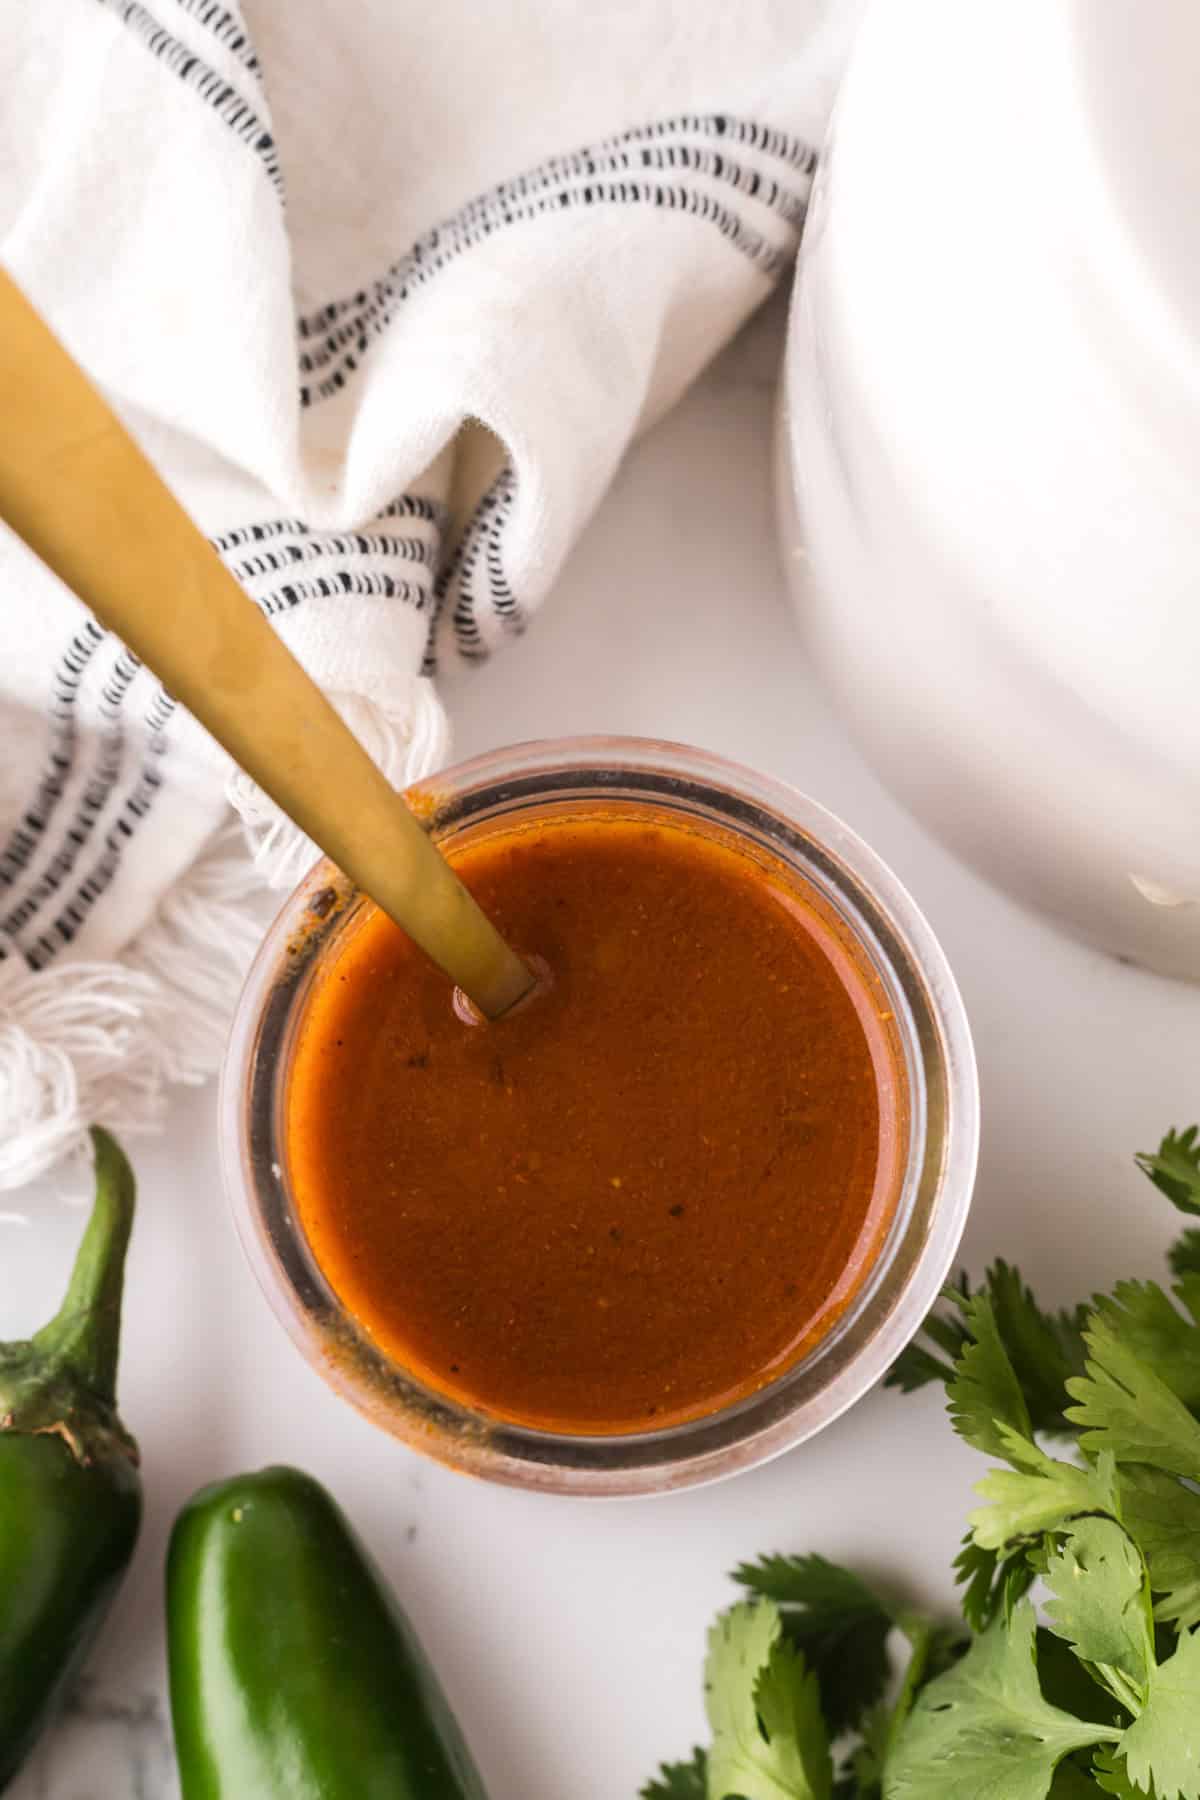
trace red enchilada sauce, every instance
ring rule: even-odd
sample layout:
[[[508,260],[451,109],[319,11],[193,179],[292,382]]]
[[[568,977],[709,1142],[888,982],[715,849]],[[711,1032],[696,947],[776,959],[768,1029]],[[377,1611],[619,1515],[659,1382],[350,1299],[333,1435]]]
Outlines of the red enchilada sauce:
[[[777,1376],[828,1333],[866,1277],[888,1223],[904,1130],[883,994],[781,863],[760,863],[717,834],[616,813],[529,823],[450,850],[455,867],[512,944],[548,963],[553,981],[535,1000],[494,1025],[468,1024],[454,1011],[446,982],[382,914],[369,909],[330,956],[303,1015],[287,1088],[287,1152],[300,1218],[313,1252],[339,1298],[386,1353],[443,1393],[507,1420],[566,1433],[650,1430],[714,1411]]]

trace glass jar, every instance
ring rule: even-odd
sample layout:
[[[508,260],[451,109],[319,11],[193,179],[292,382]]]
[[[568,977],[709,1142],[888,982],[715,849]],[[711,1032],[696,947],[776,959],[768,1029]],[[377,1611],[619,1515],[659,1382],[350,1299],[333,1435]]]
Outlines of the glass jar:
[[[970,1202],[978,1144],[977,1078],[968,1024],[951,972],[928,925],[893,875],[844,825],[793,789],[693,748],[610,737],[507,747],[438,775],[410,791],[409,799],[437,841],[450,847],[480,832],[554,813],[646,809],[657,816],[732,835],[748,855],[781,860],[821,913],[852,945],[891,1024],[903,1123],[887,1232],[869,1274],[836,1324],[807,1355],[771,1382],[719,1411],[673,1426],[622,1435],[563,1435],[509,1423],[440,1395],[384,1354],[338,1299],[307,1245],[293,1201],[283,1123],[291,1051],[312,980],[365,903],[331,864],[320,862],[282,907],[250,972],[235,1018],[221,1083],[220,1128],[224,1177],[243,1245],[268,1300],[295,1342],[334,1389],[403,1441],[466,1473],[522,1487],[578,1495],[640,1495],[681,1489],[748,1468],[804,1440],[833,1420],[883,1374],[935,1301],[956,1249]]]

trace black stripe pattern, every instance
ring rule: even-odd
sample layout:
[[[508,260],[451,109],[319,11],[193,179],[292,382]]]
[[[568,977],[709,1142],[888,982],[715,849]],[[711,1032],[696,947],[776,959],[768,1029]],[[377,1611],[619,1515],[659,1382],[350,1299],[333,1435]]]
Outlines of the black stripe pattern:
[[[161,766],[167,747],[164,731],[176,704],[160,687],[144,719],[146,738],[143,762],[130,792],[123,800],[113,822],[104,835],[101,853],[54,921],[25,951],[27,965],[35,971],[45,968],[57,953],[72,943],[93,907],[112,883],[124,851],[140,823],[146,818],[163,785]]]
[[[101,691],[99,705],[100,721],[95,762],[57,849],[34,882],[0,922],[0,931],[14,939],[71,876],[112,796],[120,777],[125,745],[123,708],[127,694],[140,666],[138,660],[120,644],[110,639],[109,648],[116,652]]]
[[[176,5],[216,38],[225,52],[239,63],[259,82],[262,78],[261,65],[242,19],[233,11],[214,0],[173,0]]]
[[[372,343],[393,321],[406,299],[457,258],[497,232],[535,218],[589,206],[646,206],[683,213],[709,224],[769,280],[776,280],[792,259],[807,203],[817,155],[807,143],[785,132],[725,114],[687,115],[632,130],[567,156],[555,157],[475,198],[421,238],[371,286],[299,318],[301,401],[307,407],[344,389]],[[732,200],[750,200],[782,226],[782,241],[746,221]]]
[[[223,534],[212,541],[230,568],[267,615],[275,617],[309,601],[362,596],[398,601],[421,611],[432,610],[437,566],[440,558],[444,510],[426,496],[406,495],[392,502],[368,527],[353,531],[315,533],[301,519],[287,518],[257,522]],[[379,529],[393,521],[406,521],[408,530]]]
[[[277,149],[271,131],[248,100],[235,87],[179,39],[170,33],[140,0],[96,0],[117,17],[157,60],[214,110],[225,126],[256,154],[270,181],[282,197],[283,185]]]
[[[5,911],[0,918],[0,959],[16,952],[32,969],[42,969],[74,941],[119,871],[122,858],[163,793],[174,701],[115,636],[89,618],[69,641],[53,672],[47,762],[0,855],[0,892],[7,890]],[[445,510],[426,495],[402,495],[362,529],[318,533],[295,516],[248,522],[211,541],[265,614],[274,617],[300,606],[369,596],[432,614]],[[86,679],[92,696],[89,732],[80,731],[80,692]],[[129,720],[132,697],[149,690],[136,723]],[[126,776],[131,742],[138,745],[136,761]]]
[[[77,702],[84,674],[106,635],[96,622],[89,618],[79,632],[73,635],[53,674],[49,713],[50,743],[46,763],[35,793],[19,817],[0,855],[0,887],[11,888],[25,869],[51,823],[74,769],[78,748]]]
[[[479,621],[479,606],[488,605],[503,632],[518,636],[525,628],[525,615],[506,577],[504,558],[504,536],[510,521],[516,494],[516,478],[511,463],[506,463],[482,496],[439,576],[423,672],[430,675],[436,671],[438,631],[442,618],[448,615],[452,622],[454,643],[459,653],[469,661],[484,661],[489,653]]]

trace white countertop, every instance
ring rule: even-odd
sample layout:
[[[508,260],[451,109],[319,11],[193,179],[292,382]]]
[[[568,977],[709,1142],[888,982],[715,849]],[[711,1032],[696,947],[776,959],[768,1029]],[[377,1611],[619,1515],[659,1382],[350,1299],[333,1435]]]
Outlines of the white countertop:
[[[49,1734],[11,1800],[167,1800],[175,1793],[163,1696],[162,1557],[173,1514],[198,1484],[280,1459],[305,1466],[333,1489],[393,1581],[440,1671],[495,1800],[630,1800],[660,1758],[685,1752],[701,1731],[700,1663],[709,1615],[734,1596],[722,1573],[738,1560],[770,1549],[823,1550],[942,1608],[953,1606],[950,1569],[979,1460],[953,1439],[937,1397],[875,1392],[818,1440],[730,1483],[657,1501],[605,1503],[536,1498],[472,1483],[427,1463],[382,1435],[335,1398],[294,1352],[258,1294],[235,1242],[218,1182],[211,1088],[179,1094],[163,1139],[133,1146],[142,1197],[129,1274],[121,1406],[143,1449],[149,1511],[135,1566],[72,1713]],[[783,319],[776,302],[630,459],[526,642],[483,670],[445,683],[462,756],[520,737],[619,731],[691,741],[787,779],[842,816],[890,862],[927,912],[959,977],[977,1039],[984,1107],[983,1163],[963,1258],[976,1271],[995,1253],[1015,1259],[1045,1300],[1071,1300],[1121,1275],[1156,1272],[1173,1219],[1131,1166],[1131,1153],[1200,1114],[1200,995],[1085,950],[982,884],[919,830],[869,771],[806,669],[777,560],[769,441]],[[51,1181],[29,1199],[32,1226],[0,1221],[0,1332],[18,1336],[52,1311],[81,1222],[82,1178]]]

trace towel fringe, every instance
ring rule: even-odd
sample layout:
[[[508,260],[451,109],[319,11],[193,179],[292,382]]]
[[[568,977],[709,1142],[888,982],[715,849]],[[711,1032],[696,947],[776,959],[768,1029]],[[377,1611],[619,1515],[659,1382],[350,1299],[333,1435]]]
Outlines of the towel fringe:
[[[449,750],[449,732],[445,712],[431,680],[419,677],[414,681],[411,705],[403,715],[391,713],[359,695],[331,693],[328,698],[392,785],[402,788],[444,765]],[[314,844],[241,769],[235,769],[227,786],[227,796],[241,818],[260,879],[272,890],[292,890],[320,854]]]
[[[12,956],[0,964],[0,1190],[14,1189],[41,1176],[65,1157],[85,1155],[87,1126],[98,1121],[128,1139],[155,1130],[163,1121],[168,1083],[203,1081],[219,1064],[227,1023],[260,932],[262,882],[247,853],[240,825],[230,820],[219,830],[120,960],[68,961],[36,973]]]

